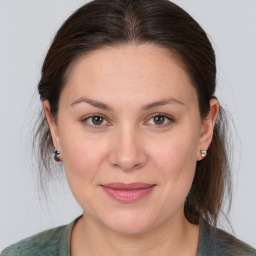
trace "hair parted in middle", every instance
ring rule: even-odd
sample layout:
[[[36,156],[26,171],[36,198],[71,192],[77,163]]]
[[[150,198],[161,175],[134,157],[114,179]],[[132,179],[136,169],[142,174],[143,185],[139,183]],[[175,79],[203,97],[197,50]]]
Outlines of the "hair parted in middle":
[[[42,68],[42,75],[38,87],[41,100],[49,100],[52,118],[57,118],[59,98],[67,80],[70,68],[81,58],[93,51],[109,46],[114,47],[130,44],[138,45],[149,44],[168,49],[172,53],[181,61],[191,80],[192,85],[196,88],[201,118],[204,119],[208,114],[210,110],[209,100],[214,96],[216,85],[216,63],[214,50],[206,34],[199,24],[184,10],[168,0],[95,0],[81,7],[67,19],[58,31],[49,49]],[[227,152],[227,143],[225,137],[225,123],[224,110],[220,107],[219,115],[214,129],[213,140],[207,152],[207,157],[197,163],[195,175],[190,192],[185,203],[185,215],[191,223],[198,223],[200,217],[204,218],[209,224],[216,225],[218,216],[222,208],[225,192],[231,197],[231,177]],[[51,173],[51,166],[52,153],[54,149],[46,117],[42,114],[35,136],[35,140],[39,147],[39,163],[41,176],[45,177],[44,172]]]

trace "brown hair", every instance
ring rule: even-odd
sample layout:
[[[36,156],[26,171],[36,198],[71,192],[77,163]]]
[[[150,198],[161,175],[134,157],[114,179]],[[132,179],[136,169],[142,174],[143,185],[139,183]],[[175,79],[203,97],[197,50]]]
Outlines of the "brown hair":
[[[202,120],[208,115],[210,109],[209,100],[214,96],[216,84],[216,66],[214,50],[205,32],[191,16],[175,4],[167,0],[95,0],[83,6],[67,19],[58,31],[46,56],[42,69],[42,77],[37,87],[42,101],[47,99],[50,103],[52,117],[55,117],[58,111],[58,101],[66,81],[68,68],[80,58],[89,52],[108,46],[127,44],[141,44],[148,43],[166,48],[178,55],[184,63],[193,85],[197,91],[200,110]],[[231,203],[231,181],[226,146],[224,113],[221,107],[220,112],[214,130],[213,140],[208,150],[208,154],[206,158],[198,162],[192,186],[185,203],[184,214],[191,223],[198,223],[200,217],[204,218],[209,224],[216,225],[219,214],[222,208],[224,196],[227,191]],[[41,173],[43,177],[45,172],[51,173],[53,145],[48,124],[44,115],[41,115],[36,137],[39,148],[39,161]]]

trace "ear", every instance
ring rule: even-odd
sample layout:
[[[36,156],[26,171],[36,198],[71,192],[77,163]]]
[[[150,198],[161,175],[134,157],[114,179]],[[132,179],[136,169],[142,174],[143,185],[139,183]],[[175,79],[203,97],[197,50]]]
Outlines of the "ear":
[[[218,115],[219,109],[219,103],[217,98],[211,98],[209,104],[210,102],[210,110],[208,115],[202,122],[202,128],[200,136],[199,146],[198,150],[197,159],[198,161],[203,159],[203,157],[201,155],[201,150],[207,150],[209,147],[211,143],[213,137],[213,133],[216,120]]]
[[[56,150],[60,151],[59,137],[58,132],[56,121],[53,118],[51,114],[50,107],[50,102],[48,100],[44,100],[43,102],[43,106],[44,110],[47,120],[47,121],[49,125],[52,139],[55,149],[58,149]]]

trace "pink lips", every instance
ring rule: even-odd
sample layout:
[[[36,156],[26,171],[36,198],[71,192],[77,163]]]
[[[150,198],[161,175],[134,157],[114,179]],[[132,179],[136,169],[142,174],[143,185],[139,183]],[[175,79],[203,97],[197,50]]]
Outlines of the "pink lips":
[[[107,194],[116,200],[120,202],[127,203],[131,203],[137,201],[151,192],[155,186],[155,184],[137,183],[132,183],[128,184],[122,183],[111,183],[102,185],[101,186]]]

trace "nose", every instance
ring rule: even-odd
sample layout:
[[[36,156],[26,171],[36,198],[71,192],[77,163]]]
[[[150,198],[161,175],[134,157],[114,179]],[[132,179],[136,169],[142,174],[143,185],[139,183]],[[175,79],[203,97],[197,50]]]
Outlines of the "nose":
[[[115,167],[117,167],[124,171],[131,171],[136,170],[144,166],[147,160],[146,152],[144,150],[144,146],[141,135],[140,133],[136,132],[136,129],[131,127],[122,128],[118,129],[112,138],[111,143],[111,151],[109,157],[110,163]]]

